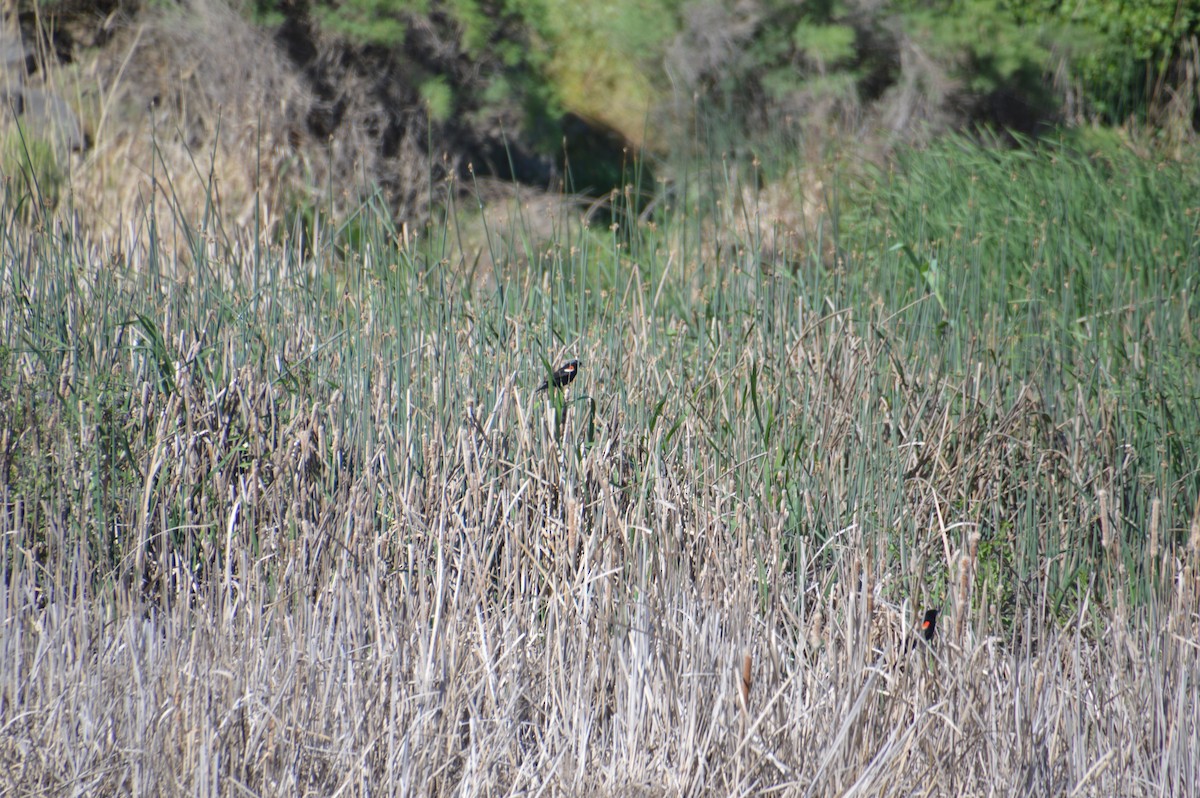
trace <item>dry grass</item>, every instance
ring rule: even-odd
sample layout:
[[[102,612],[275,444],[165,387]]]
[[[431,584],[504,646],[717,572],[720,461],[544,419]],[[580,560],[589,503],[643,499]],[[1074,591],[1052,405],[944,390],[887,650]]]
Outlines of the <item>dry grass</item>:
[[[304,199],[305,187],[322,164],[303,143],[304,115],[312,99],[274,45],[224,4],[195,0],[178,9],[156,11],[139,17],[133,27],[121,30],[111,44],[86,61],[77,79],[85,88],[79,96],[95,143],[85,159],[75,168],[76,210],[88,228],[121,239],[144,218],[172,220],[176,212],[188,220],[250,227],[258,221],[269,230],[289,208]],[[228,211],[225,219],[213,220],[211,202],[215,197]]]
[[[1155,543],[1135,558],[1155,574],[1153,596],[1128,596],[1119,536],[1106,531],[1085,589],[1057,607],[1049,580],[1015,585],[980,546],[980,508],[1016,508],[1037,473],[1061,504],[1045,537],[1106,523],[1120,511],[1103,497],[1113,427],[1082,405],[1051,435],[1042,396],[1029,389],[1010,402],[985,373],[958,380],[894,356],[898,319],[881,316],[861,325],[853,308],[776,307],[780,323],[713,320],[708,353],[682,355],[683,321],[656,318],[654,285],[627,284],[616,329],[600,313],[565,348],[585,361],[559,429],[553,403],[531,396],[539,374],[541,276],[512,277],[510,308],[487,311],[484,298],[424,297],[439,281],[419,254],[366,247],[329,279],[331,264],[278,249],[252,280],[248,243],[223,252],[186,278],[130,239],[119,246],[8,225],[2,300],[5,397],[0,403],[2,623],[0,638],[0,792],[7,795],[484,795],[1200,795],[1199,551],[1167,530],[1144,530]],[[778,423],[803,432],[800,505],[788,505],[742,391],[726,389],[756,380],[779,387]],[[946,608],[935,645],[904,652],[926,605]],[[880,407],[880,384],[895,387],[904,403]],[[665,396],[669,414],[648,422],[648,408]],[[779,369],[750,374],[774,352]]]
[[[191,225],[216,238],[233,239],[235,230],[259,228],[262,238],[278,240],[296,219],[320,210],[343,219],[363,198],[354,188],[369,184],[381,185],[394,215],[413,224],[428,218],[429,170],[455,171],[458,154],[426,153],[428,126],[419,107],[405,113],[388,107],[388,99],[376,97],[375,77],[338,64],[339,51],[330,45],[319,63],[339,92],[333,99],[315,97],[307,80],[274,40],[222,0],[189,0],[181,5],[149,10],[124,23],[106,47],[86,54],[77,68],[50,67],[83,115],[94,145],[72,165],[73,209],[87,230],[124,242],[134,230],[142,247],[151,243],[144,219],[156,219],[161,227]],[[192,259],[195,245],[163,235],[156,245],[173,247],[172,257]],[[323,126],[331,129],[324,138],[313,131]],[[399,129],[394,135],[382,129],[390,125]]]

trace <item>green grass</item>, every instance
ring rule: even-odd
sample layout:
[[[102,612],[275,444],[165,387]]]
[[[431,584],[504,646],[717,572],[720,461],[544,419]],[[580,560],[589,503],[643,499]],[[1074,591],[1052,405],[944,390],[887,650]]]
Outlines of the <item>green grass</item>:
[[[616,196],[609,226],[584,229],[571,213],[549,234],[518,212],[484,236],[489,270],[454,226],[435,224],[407,242],[372,199],[336,227],[314,212],[302,241],[264,245],[211,219],[150,218],[120,247],[65,224],[28,228],[9,183],[0,235],[7,262],[0,291],[0,420],[5,618],[0,657],[12,666],[0,687],[0,753],[22,789],[183,792],[235,781],[257,793],[513,790],[722,794],[765,788],[900,795],[931,781],[959,795],[1024,784],[1079,786],[1084,794],[1184,793],[1198,782],[1186,735],[1163,735],[1196,713],[1194,625],[1200,485],[1195,273],[1200,172],[1195,162],[1161,164],[1051,144],[999,151],[952,138],[838,190],[837,215],[784,246],[768,246],[768,210],[746,200],[749,168],[727,163],[689,173],[652,207]],[[944,607],[940,644],[919,667],[896,664],[905,634],[927,606]],[[566,395],[533,396],[548,367],[575,355],[584,367]],[[741,711],[730,675],[750,651],[756,674],[749,707]],[[1120,765],[1096,767],[1131,738],[1149,741]],[[27,750],[84,751],[76,758],[32,759]],[[65,717],[110,718],[75,731]],[[1140,663],[1166,661],[1148,677]]]

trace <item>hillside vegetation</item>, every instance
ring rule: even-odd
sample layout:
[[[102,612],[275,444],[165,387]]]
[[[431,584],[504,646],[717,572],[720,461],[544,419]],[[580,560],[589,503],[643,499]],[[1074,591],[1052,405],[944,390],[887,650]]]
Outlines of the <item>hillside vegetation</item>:
[[[675,179],[689,164],[721,152],[764,163],[763,179],[774,183],[798,161],[818,169],[843,140],[856,142],[856,156],[879,162],[897,146],[926,143],[947,131],[989,128],[1041,137],[1062,125],[1123,125],[1159,151],[1179,158],[1200,124],[1200,13],[1193,3],[1035,0],[853,0],[794,3],[781,0],[661,0],[657,3],[525,0],[496,4],[465,0],[263,0],[230,8],[223,0],[63,2],[20,0],[4,16],[24,37],[30,81],[43,81],[76,111],[87,145],[80,157],[60,152],[40,170],[51,178],[71,173],[76,210],[90,228],[112,233],[144,213],[156,181],[171,181],[175,202],[194,216],[204,213],[209,178],[240,224],[309,225],[323,203],[341,216],[377,186],[397,222],[419,228],[434,211],[430,182],[456,179],[462,200],[480,192],[473,178],[496,178],[593,200],[623,189],[635,159],[649,182]],[[3,147],[7,175],[19,166],[14,146]]]

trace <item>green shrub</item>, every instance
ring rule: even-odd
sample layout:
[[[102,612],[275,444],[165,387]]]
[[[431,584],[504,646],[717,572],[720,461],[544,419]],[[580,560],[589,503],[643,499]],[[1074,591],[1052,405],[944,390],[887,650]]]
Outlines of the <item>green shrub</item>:
[[[408,28],[408,22],[413,15],[428,13],[428,3],[418,0],[344,0],[340,2],[316,3],[313,8],[314,17],[321,27],[363,43],[391,47],[403,44]]]
[[[53,142],[16,127],[11,127],[0,133],[0,171],[14,181],[12,188],[21,199],[26,213],[32,212],[31,203],[46,210],[53,210],[59,203],[66,178],[65,172],[56,153]]]
[[[1119,123],[1131,116],[1156,122],[1174,97],[1183,100],[1181,111],[1189,116],[1197,111],[1200,98],[1193,75],[1189,78],[1187,64],[1196,57],[1196,40],[1200,33],[1200,4],[1175,0],[1144,0],[1138,3],[1121,0],[1080,0],[1068,4],[1052,0],[1025,0],[1012,3],[1018,18],[1046,20],[1056,24],[1060,33],[1057,43],[1066,50],[1070,77],[1082,89],[1086,110],[1107,121]]]

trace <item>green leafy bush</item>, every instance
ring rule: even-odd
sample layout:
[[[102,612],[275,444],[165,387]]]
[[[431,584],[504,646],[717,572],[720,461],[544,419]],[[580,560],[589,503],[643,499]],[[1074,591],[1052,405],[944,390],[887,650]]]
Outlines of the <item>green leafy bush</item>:
[[[1067,54],[1069,78],[1080,88],[1086,111],[1110,122],[1122,123],[1129,115],[1158,123],[1174,100],[1177,113],[1186,117],[1187,124],[1195,125],[1191,117],[1200,109],[1195,72],[1187,68],[1197,57],[1197,38],[1200,34],[1200,4],[1175,0],[1143,0],[1135,3],[1122,0],[1079,0],[1067,4],[1058,0],[1027,0],[1011,3],[1019,19],[1044,20],[1058,26],[1057,43]]]

